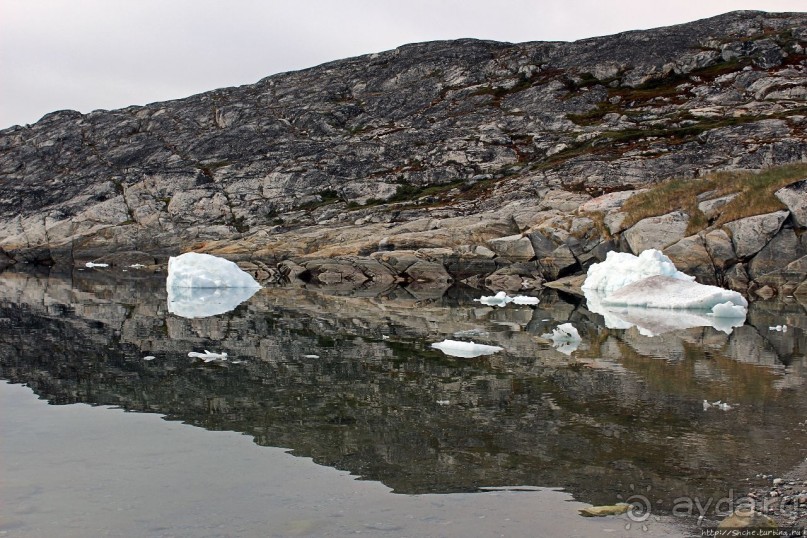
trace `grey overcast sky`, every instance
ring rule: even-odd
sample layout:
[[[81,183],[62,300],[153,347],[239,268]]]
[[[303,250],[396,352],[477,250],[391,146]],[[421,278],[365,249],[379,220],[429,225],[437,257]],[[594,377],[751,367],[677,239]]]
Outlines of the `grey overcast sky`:
[[[51,110],[72,109],[86,112],[178,98],[221,87],[251,83],[271,74],[313,66],[327,61],[395,48],[406,43],[466,37],[514,42],[576,39],[686,22],[738,9],[750,9],[777,12],[807,10],[806,0],[677,0],[666,2],[637,0],[288,0],[0,0],[0,128],[34,122]]]

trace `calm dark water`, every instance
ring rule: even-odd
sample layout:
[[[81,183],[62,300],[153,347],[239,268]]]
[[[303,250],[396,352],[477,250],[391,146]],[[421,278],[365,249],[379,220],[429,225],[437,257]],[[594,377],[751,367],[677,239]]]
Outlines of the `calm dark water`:
[[[163,276],[86,270],[59,279],[7,272],[0,275],[0,378],[27,386],[50,404],[87,404],[162,415],[165,419],[199,427],[202,445],[218,431],[245,433],[259,447],[281,447],[313,469],[311,462],[380,484],[389,498],[448,499],[457,494],[484,506],[490,488],[525,487],[559,489],[538,504],[548,508],[560,494],[581,527],[567,528],[569,535],[593,535],[566,501],[609,505],[639,493],[648,498],[654,516],[664,517],[680,498],[716,499],[742,494],[757,474],[779,475],[803,461],[806,455],[807,315],[797,302],[752,304],[746,324],[726,334],[711,327],[690,328],[647,337],[638,328],[610,329],[579,300],[546,291],[537,306],[488,307],[472,300],[484,293],[467,287],[436,291],[395,289],[378,296],[288,288],[265,288],[233,311],[202,319],[187,319],[168,312]],[[450,357],[429,346],[446,338],[502,346],[503,352],[475,358]],[[541,336],[567,321],[579,329],[583,342],[569,354],[558,351]],[[344,532],[301,518],[299,527],[272,530],[268,535],[340,535]],[[228,362],[206,364],[188,357],[188,351],[227,352]],[[15,514],[6,532],[38,535],[26,522],[35,516]],[[402,525],[366,531],[394,535],[440,534]],[[127,414],[107,408],[94,410],[114,424],[125,424]],[[535,528],[529,516],[512,514],[518,532]],[[703,400],[729,402],[731,410],[704,409]],[[21,404],[29,421],[51,412]],[[444,535],[460,535],[475,527],[467,522]],[[202,535],[201,531],[172,529],[164,535]],[[422,508],[409,508],[414,521],[429,517]],[[206,528],[208,535],[228,535],[226,531]],[[253,535],[253,526],[230,535]],[[787,323],[787,332],[768,330]],[[656,525],[656,536],[669,532]]]

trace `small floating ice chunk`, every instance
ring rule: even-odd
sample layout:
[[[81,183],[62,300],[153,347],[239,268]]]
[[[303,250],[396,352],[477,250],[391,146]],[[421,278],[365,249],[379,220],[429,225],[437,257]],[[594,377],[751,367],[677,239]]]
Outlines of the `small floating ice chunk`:
[[[475,302],[479,302],[485,305],[503,307],[513,301],[513,298],[509,297],[506,292],[500,290],[496,295],[492,296],[483,296],[478,299],[474,299]]]
[[[431,344],[431,347],[438,349],[447,355],[457,357],[468,358],[472,358],[484,355],[488,355],[504,350],[500,347],[481,344],[477,344],[473,342],[465,342],[445,339],[441,342]]]
[[[777,325],[775,326],[770,326],[769,329],[771,331],[783,332],[787,332],[787,325]]]
[[[439,405],[443,405],[442,406],[451,404],[449,400],[438,400],[435,402]]]
[[[149,355],[142,358],[142,360],[147,361],[155,360],[157,358],[154,356]]]
[[[585,290],[598,290],[606,292],[614,291],[648,277],[660,275],[683,281],[694,281],[694,277],[677,270],[673,262],[665,255],[655,249],[644,250],[639,256],[614,251],[608,252],[604,262],[593,264],[588,270],[586,279],[582,287]]]
[[[745,318],[747,313],[746,307],[732,302],[733,301],[726,301],[726,302],[717,304],[713,306],[711,312],[712,316],[720,318]]]
[[[138,263],[128,266],[131,268],[135,268],[136,269],[145,267],[145,265]]]
[[[84,266],[88,268],[105,267],[109,267],[109,264],[103,263],[86,262]]]
[[[550,339],[553,343],[552,345],[556,350],[568,355],[577,349],[581,341],[581,338],[576,328],[570,323],[565,323],[556,327],[551,334],[544,334],[543,337]]]
[[[517,305],[536,305],[540,302],[537,297],[520,295],[513,297],[513,303]]]
[[[202,360],[206,363],[219,360],[222,361],[226,361],[228,354],[225,352],[219,353],[211,352],[207,350],[204,350],[204,353],[194,352],[189,352],[188,356],[192,358],[198,358]]]
[[[313,354],[307,354],[309,355],[304,355],[304,358],[311,359],[319,359],[320,357],[319,355]]]
[[[711,403],[707,400],[703,400],[703,410],[706,411],[713,407],[722,411],[729,411],[735,408],[738,405],[732,405],[728,403],[721,400],[716,401]]]
[[[520,295],[513,297],[508,296],[505,291],[501,291],[493,296],[483,296],[478,299],[473,300],[489,306],[494,306],[503,307],[511,303],[518,305],[534,305],[539,303],[539,299],[535,297]]]

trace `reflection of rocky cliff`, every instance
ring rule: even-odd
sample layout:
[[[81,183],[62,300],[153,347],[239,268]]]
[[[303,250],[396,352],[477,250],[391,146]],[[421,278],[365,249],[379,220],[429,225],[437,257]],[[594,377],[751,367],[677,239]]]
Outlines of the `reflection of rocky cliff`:
[[[729,336],[701,329],[649,340],[631,331],[603,330],[584,309],[545,295],[539,308],[489,309],[471,301],[459,291],[454,296],[432,300],[330,297],[306,290],[266,289],[231,314],[191,321],[167,314],[161,278],[113,284],[77,272],[73,282],[7,273],[0,281],[0,377],[28,384],[53,403],[83,402],[118,405],[130,410],[154,412],[213,430],[237,430],[253,436],[258,444],[288,447],[296,453],[410,493],[474,490],[478,487],[520,484],[566,486],[581,499],[597,503],[612,502],[631,485],[651,485],[662,500],[696,492],[719,493],[749,473],[787,468],[804,457],[807,432],[793,429],[807,398],[798,386],[807,370],[804,312],[788,313],[789,333],[770,334],[768,313],[752,311],[752,321],[761,320],[760,328],[748,324]],[[506,352],[487,358],[455,360],[429,349],[427,343],[456,332],[474,329],[489,333],[476,339],[504,346]],[[553,323],[571,318],[586,338],[572,360],[548,347],[538,336]],[[219,367],[204,366],[187,358],[187,351],[222,350],[244,363]],[[741,413],[702,412],[703,398],[740,404]],[[792,443],[778,446],[776,460],[770,460],[771,442],[785,430]],[[158,356],[153,362],[141,360],[147,354]]]

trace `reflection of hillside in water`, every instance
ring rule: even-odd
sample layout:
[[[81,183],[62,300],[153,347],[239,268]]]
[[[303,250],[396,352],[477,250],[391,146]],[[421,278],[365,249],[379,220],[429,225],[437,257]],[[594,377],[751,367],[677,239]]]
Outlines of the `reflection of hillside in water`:
[[[730,485],[756,473],[784,471],[803,459],[807,433],[797,427],[807,400],[801,385],[807,375],[804,309],[795,304],[773,312],[752,304],[748,324],[727,335],[710,328],[691,329],[648,339],[634,330],[603,329],[596,315],[547,293],[537,307],[490,308],[472,302],[478,291],[452,289],[447,296],[417,299],[398,288],[382,298],[330,296],[308,290],[285,288],[264,289],[235,311],[211,318],[185,319],[167,313],[163,278],[111,282],[78,272],[73,282],[6,273],[0,277],[0,376],[27,385],[53,403],[89,402],[157,413],[213,430],[236,430],[252,435],[258,444],[291,448],[295,453],[382,483],[404,493],[471,491],[483,486],[521,485],[564,486],[584,502],[611,503],[632,485],[651,488],[659,499],[669,500],[684,495],[725,495]],[[475,334],[474,341],[503,346],[504,353],[472,359],[451,359],[428,345],[456,334]],[[539,337],[558,323],[572,320],[584,341],[571,358],[556,351]],[[187,357],[188,351],[219,350],[245,362],[221,367],[200,365]],[[739,406],[736,411],[702,410],[702,399],[728,401]],[[785,322],[792,328],[786,334],[768,331],[768,326]],[[790,443],[777,444],[785,431]],[[156,355],[155,361],[143,362],[144,355]]]

